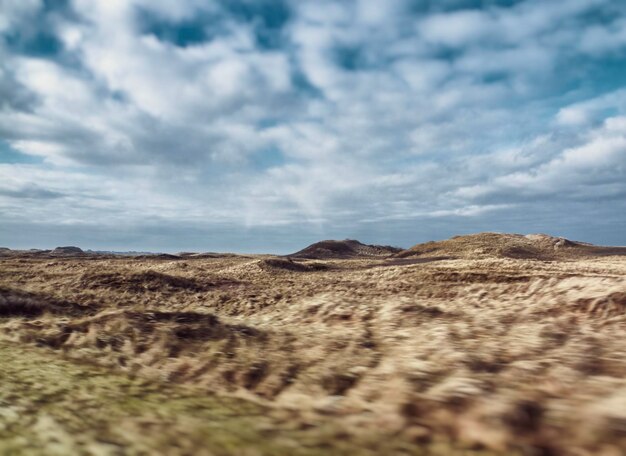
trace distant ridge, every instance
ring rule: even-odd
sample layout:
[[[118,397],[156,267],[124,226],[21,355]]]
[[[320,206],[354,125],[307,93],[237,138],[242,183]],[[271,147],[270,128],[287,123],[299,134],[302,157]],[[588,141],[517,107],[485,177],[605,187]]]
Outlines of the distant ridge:
[[[347,240],[326,240],[315,243],[297,252],[286,256],[293,258],[310,259],[336,259],[357,258],[388,257],[402,251],[402,249],[390,246],[370,245],[364,244],[356,240],[345,239]]]
[[[443,256],[466,259],[491,257],[529,259],[550,260],[574,258],[588,256],[626,255],[626,247],[604,247],[543,234],[531,234],[527,235],[484,232],[480,233],[453,237],[447,240],[439,241],[433,241],[416,245],[395,255],[396,258],[405,258]]]

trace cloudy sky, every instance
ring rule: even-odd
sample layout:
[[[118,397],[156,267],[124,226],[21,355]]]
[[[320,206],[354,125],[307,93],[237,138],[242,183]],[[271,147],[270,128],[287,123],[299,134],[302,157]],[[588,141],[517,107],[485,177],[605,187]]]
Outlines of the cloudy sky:
[[[626,245],[626,2],[611,0],[332,0],[0,0],[0,246],[19,248],[72,244],[94,249],[141,250],[211,250],[288,252],[323,238],[357,238],[365,242],[409,246],[415,243],[478,231],[544,232],[597,243]]]

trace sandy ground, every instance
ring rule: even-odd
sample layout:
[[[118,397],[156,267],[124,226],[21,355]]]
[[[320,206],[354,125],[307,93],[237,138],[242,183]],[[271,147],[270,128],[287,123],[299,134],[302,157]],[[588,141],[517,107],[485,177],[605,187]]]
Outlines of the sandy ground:
[[[291,426],[305,431],[331,454],[340,454],[339,442],[345,442],[351,455],[374,448],[377,442],[394,442],[394,448],[378,449],[377,454],[452,454],[452,446],[460,451],[532,454],[621,455],[626,449],[626,257],[610,256],[563,261],[489,258],[480,259],[322,260],[290,262],[284,259],[240,257],[188,259],[53,259],[7,258],[0,260],[0,334],[10,347],[40,346],[37,356],[49,356],[89,372],[94,363],[116,378],[135,378],[174,388],[187,388],[199,397],[216,393],[267,408],[274,441]],[[184,429],[168,434],[168,442],[187,439]],[[286,454],[263,449],[258,444],[258,454]],[[11,395],[2,390],[2,402],[11,404]]]

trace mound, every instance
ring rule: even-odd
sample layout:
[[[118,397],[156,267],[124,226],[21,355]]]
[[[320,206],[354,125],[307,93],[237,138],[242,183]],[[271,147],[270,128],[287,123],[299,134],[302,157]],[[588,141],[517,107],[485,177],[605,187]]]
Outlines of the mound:
[[[233,368],[232,363],[221,362],[225,351],[235,351],[237,347],[252,343],[256,345],[263,345],[268,339],[267,333],[247,325],[222,323],[216,315],[193,312],[143,312],[123,310],[123,311],[102,312],[87,318],[64,322],[60,325],[44,326],[25,326],[26,331],[20,339],[24,342],[35,341],[39,344],[56,348],[65,347],[86,348],[106,350],[114,354],[110,362],[117,363],[123,368],[127,366],[127,358],[119,354],[123,348],[126,355],[132,354],[134,357],[149,356],[151,361],[143,373],[149,375],[150,369],[159,366],[170,381],[176,376],[181,377],[187,376],[193,378],[206,374],[207,370],[223,368],[216,376],[223,379],[223,372]],[[193,369],[189,364],[180,364],[177,358],[202,352],[206,358]],[[141,369],[140,365],[135,365],[134,370]],[[204,367],[210,361],[211,367]]]
[[[315,259],[334,259],[357,258],[386,257],[401,252],[401,249],[389,246],[370,245],[364,244],[356,240],[351,240],[347,239],[342,241],[334,240],[327,240],[315,243],[302,250],[287,256],[292,258]]]
[[[434,241],[416,245],[397,254],[396,258],[447,256],[459,258],[474,258],[491,257],[508,258],[550,260],[564,258],[573,258],[582,256],[626,254],[626,248],[612,247],[602,247],[543,234],[522,235],[518,234],[479,233],[470,235],[458,236],[442,241]]]
[[[81,248],[74,246],[65,246],[63,247],[58,247],[51,251],[50,254],[53,255],[57,255],[61,256],[66,255],[80,255],[84,254],[84,252]]]
[[[151,259],[160,260],[176,260],[181,259],[181,257],[176,255],[162,253],[160,254],[156,254],[140,255],[134,256],[135,259],[142,260],[153,260]]]
[[[74,303],[55,299],[48,296],[6,288],[0,288],[0,317],[23,317],[28,318],[41,316],[45,313],[49,313],[54,315],[77,316],[95,312],[97,308],[90,308]]]
[[[87,333],[90,327],[95,327],[100,335],[100,344],[106,336],[119,343],[120,336],[128,336],[132,337],[136,330],[140,328],[142,335],[148,337],[154,335],[158,336],[166,334],[175,340],[196,341],[222,340],[236,336],[264,338],[264,334],[260,331],[244,325],[230,325],[222,323],[216,315],[193,312],[140,312],[123,310],[119,311],[101,313],[89,319],[67,325],[70,331],[78,331],[82,333]],[[123,331],[124,326],[129,331]]]
[[[237,257],[240,255],[229,253],[203,252],[204,253],[187,252],[180,252],[176,254],[179,258],[190,259],[211,259],[228,258],[232,258]]]
[[[144,272],[131,274],[108,273],[92,274],[84,274],[79,281],[79,286],[89,289],[106,289],[122,291],[127,291],[133,293],[141,293],[149,291],[185,291],[202,292],[222,284],[223,283],[210,282],[206,283],[196,280],[183,277],[179,277],[148,270]]]
[[[328,269],[327,265],[319,263],[305,263],[295,262],[289,258],[288,259],[274,258],[261,260],[257,263],[260,268],[266,270],[283,270],[297,272],[305,272],[323,270]]]

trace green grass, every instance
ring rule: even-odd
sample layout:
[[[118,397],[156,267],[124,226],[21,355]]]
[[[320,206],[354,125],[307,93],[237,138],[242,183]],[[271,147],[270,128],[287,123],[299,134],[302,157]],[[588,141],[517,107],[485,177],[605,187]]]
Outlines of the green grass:
[[[262,406],[243,400],[219,397],[194,390],[119,375],[91,365],[79,364],[42,349],[0,342],[0,455],[149,455],[156,454],[179,455],[303,455],[452,454],[447,446],[432,446],[428,449],[393,439],[370,436],[365,440],[345,434],[334,424],[301,428],[295,420],[279,419]],[[469,451],[458,451],[453,454],[477,454]]]

